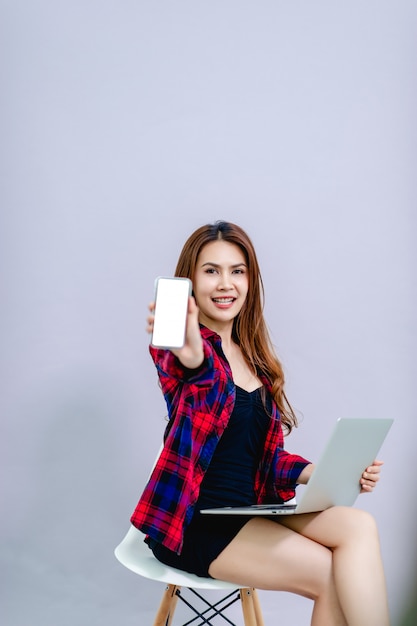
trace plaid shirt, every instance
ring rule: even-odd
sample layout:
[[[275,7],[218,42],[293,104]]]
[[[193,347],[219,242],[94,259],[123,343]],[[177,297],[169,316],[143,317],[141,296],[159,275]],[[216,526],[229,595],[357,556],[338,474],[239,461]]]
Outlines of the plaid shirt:
[[[184,530],[191,519],[201,483],[217,444],[230,418],[235,403],[235,388],[230,367],[221,348],[221,341],[218,335],[205,327],[201,327],[204,351],[204,362],[197,370],[187,370],[169,350],[156,349],[151,346],[150,351],[156,366],[168,410],[169,419],[163,448],[135,510],[131,517],[132,524],[146,534],[176,553],[181,553]],[[272,402],[273,415],[267,432],[263,455],[255,478],[255,491],[258,503],[286,501],[294,497],[296,482],[302,470],[310,462],[300,456],[287,453],[283,448],[284,439],[277,406]],[[271,386],[266,377],[261,376],[262,382],[270,392]]]

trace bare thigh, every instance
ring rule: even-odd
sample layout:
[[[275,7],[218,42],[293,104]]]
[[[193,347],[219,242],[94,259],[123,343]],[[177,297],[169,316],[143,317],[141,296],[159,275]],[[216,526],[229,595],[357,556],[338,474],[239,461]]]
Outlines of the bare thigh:
[[[365,536],[364,532],[372,531],[376,533],[376,526],[375,521],[370,514],[365,511],[351,507],[335,506],[321,512],[315,513],[285,516],[279,517],[279,524],[284,526],[310,539],[328,547],[334,549],[352,539],[358,540],[359,537]]]
[[[230,581],[242,586],[255,587],[259,589],[289,591],[313,599],[317,598],[322,588],[328,585],[332,575],[332,553],[329,549],[310,539],[303,536],[298,532],[267,518],[252,518],[239,532],[232,541],[211,564],[209,570],[210,575],[216,578]]]

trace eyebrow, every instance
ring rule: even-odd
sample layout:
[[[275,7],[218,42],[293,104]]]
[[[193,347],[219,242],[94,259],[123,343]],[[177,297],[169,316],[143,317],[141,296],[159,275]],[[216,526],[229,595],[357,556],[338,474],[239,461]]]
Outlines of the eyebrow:
[[[221,267],[220,264],[219,264],[212,262],[207,262],[201,265],[204,267],[208,265],[211,266],[218,268]],[[246,268],[246,264],[242,262],[240,263],[234,264],[229,267],[233,268],[237,268],[242,266]]]

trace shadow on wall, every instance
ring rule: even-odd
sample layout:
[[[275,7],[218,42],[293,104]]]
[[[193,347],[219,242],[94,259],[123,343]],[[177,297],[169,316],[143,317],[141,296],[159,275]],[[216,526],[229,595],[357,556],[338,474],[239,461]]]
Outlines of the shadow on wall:
[[[414,579],[414,584],[411,591],[409,595],[409,602],[399,623],[399,626],[416,626],[417,622],[417,572]]]
[[[416,626],[417,622],[417,565],[414,565],[412,572],[412,580],[406,596],[406,601],[397,626]],[[417,562],[417,551],[414,545],[411,548],[409,556],[410,558],[410,562],[416,564]]]

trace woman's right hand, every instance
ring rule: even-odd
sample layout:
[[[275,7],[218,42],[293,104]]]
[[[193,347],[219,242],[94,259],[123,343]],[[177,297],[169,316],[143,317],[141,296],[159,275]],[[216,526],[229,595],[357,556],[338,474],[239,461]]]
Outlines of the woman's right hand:
[[[193,296],[190,296],[188,305],[185,340],[183,348],[171,349],[171,352],[176,355],[181,362],[183,366],[193,370],[202,364],[204,358],[203,345],[199,324],[199,310],[197,305]],[[146,330],[150,335],[153,330],[155,302],[150,302],[149,307],[150,314],[147,318],[147,325]]]

